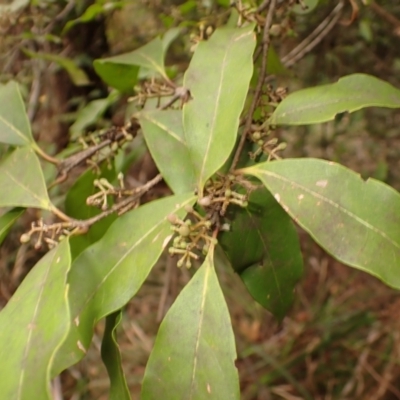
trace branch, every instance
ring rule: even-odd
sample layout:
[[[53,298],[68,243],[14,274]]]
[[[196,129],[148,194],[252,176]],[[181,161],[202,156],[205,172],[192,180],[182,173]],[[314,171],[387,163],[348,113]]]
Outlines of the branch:
[[[282,58],[282,62],[285,67],[289,67],[293,65],[297,62],[320,43],[325,36],[329,33],[339,20],[341,16],[345,1],[341,0],[331,12],[317,27],[313,32],[291,51],[287,55]]]
[[[230,169],[231,173],[236,167],[238,162],[246,140],[247,135],[250,131],[254,112],[260,99],[262,92],[262,88],[264,84],[266,75],[267,60],[267,56],[270,43],[270,38],[269,31],[271,27],[272,23],[273,16],[276,6],[277,0],[271,0],[266,19],[264,27],[262,43],[262,63],[260,73],[255,92],[247,117],[242,135],[237,149],[234,156]]]

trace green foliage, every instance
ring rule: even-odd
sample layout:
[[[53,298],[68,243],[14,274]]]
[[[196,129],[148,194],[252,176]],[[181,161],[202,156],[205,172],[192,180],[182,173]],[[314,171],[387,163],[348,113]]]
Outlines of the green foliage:
[[[302,275],[303,265],[298,237],[295,229],[288,215],[266,189],[258,189],[249,196],[249,206],[244,209],[238,208],[226,217],[231,221],[230,232],[225,232],[221,235],[220,242],[234,270],[238,273],[254,299],[270,311],[278,318],[283,318],[292,304],[294,297],[294,289],[295,285]]]
[[[183,193],[193,191],[196,186],[196,182],[194,172],[194,168],[191,162],[189,151],[183,129],[182,120],[182,112],[179,110],[169,110],[163,111],[155,110],[141,113],[139,119],[147,145],[158,168],[174,193]]]
[[[44,256],[32,270],[20,286],[12,298],[0,314],[0,340],[3,344],[0,348],[0,354],[3,361],[0,365],[1,380],[0,385],[2,396],[11,399],[51,399],[50,392],[50,370],[54,359],[54,355],[66,336],[70,323],[68,302],[67,298],[68,288],[66,283],[68,271],[70,267],[70,258],[68,241],[64,240],[60,245]]]
[[[337,114],[348,112],[350,113],[366,107],[377,107],[400,108],[400,91],[388,83],[369,75],[361,74],[354,74],[342,78],[336,83],[300,90],[290,95],[280,103],[272,115],[269,123],[275,125],[291,125],[314,124],[333,120]]]
[[[151,71],[158,76],[168,79],[164,66],[164,46],[161,38],[156,38],[141,48],[124,54],[113,57],[103,59],[95,60],[94,67],[97,74],[109,85],[123,92],[127,92],[132,91],[137,81],[140,68]]]
[[[106,325],[101,348],[101,353],[102,359],[107,369],[110,379],[110,392],[109,396],[110,400],[129,400],[130,396],[121,363],[121,356],[116,336],[116,329],[121,321],[122,317],[122,313],[120,309],[106,317]]]
[[[241,29],[223,28],[215,32],[209,41],[199,44],[184,78],[184,86],[189,88],[193,100],[185,104],[183,110],[183,123],[186,141],[197,180],[199,193],[201,194],[205,183],[225,162],[231,153],[236,141],[240,115],[244,105],[253,68],[251,57],[255,46],[254,25]],[[210,72],[204,76],[206,70]],[[241,79],[236,78],[240,74]]]
[[[16,206],[25,207],[33,207],[45,209],[51,209],[51,203],[49,198],[40,164],[38,158],[34,152],[30,147],[22,147],[15,150],[0,163],[0,184],[3,190],[0,200],[0,207],[12,207]],[[4,190],[12,186],[14,190]]]
[[[209,396],[218,399],[240,399],[237,371],[234,363],[236,356],[233,334],[228,310],[216,275],[212,253],[211,251],[203,264],[189,283],[182,291],[161,324],[154,348],[150,356],[143,383],[142,398],[147,400],[159,398],[170,399],[182,398],[203,399]],[[184,336],[180,335],[184,331]]]
[[[28,145],[32,145],[33,139],[30,126],[29,121],[26,115],[23,100],[16,82],[9,81],[9,83],[0,86],[0,102],[2,106],[0,110],[0,142],[11,145],[19,146]]]
[[[359,175],[338,164],[322,160],[310,159],[289,159],[270,163],[262,163],[242,171],[259,178],[291,217],[298,223],[325,249],[342,262],[368,272],[381,279],[390,286],[400,289],[400,276],[397,271],[400,260],[400,197],[397,191],[383,183],[372,179],[363,181]]]
[[[21,208],[14,208],[6,213],[0,217],[0,245],[4,240],[7,236],[10,230],[14,223],[18,220],[20,216],[24,213],[25,209]]]
[[[83,358],[91,343],[96,324],[105,317],[106,324],[101,353],[110,378],[110,399],[130,399],[115,333],[124,307],[139,290],[164,250],[179,257],[177,266],[197,269],[163,320],[145,372],[142,390],[142,399],[240,399],[240,394],[234,338],[227,306],[217,277],[214,253],[217,243],[221,245],[233,270],[238,274],[254,299],[280,319],[286,315],[294,299],[294,290],[303,268],[298,236],[292,219],[302,227],[327,251],[342,262],[376,276],[393,288],[400,288],[400,196],[394,189],[373,179],[365,181],[349,169],[328,161],[312,159],[287,159],[274,161],[283,146],[270,136],[275,126],[313,124],[331,120],[338,114],[372,106],[400,108],[400,90],[372,76],[356,74],[341,78],[337,83],[300,90],[284,98],[268,88],[263,92],[257,89],[257,78],[264,84],[264,72],[286,73],[277,55],[260,36],[263,26],[245,22],[239,27],[233,27],[233,19],[213,32],[203,29],[187,69],[173,82],[167,74],[164,62],[167,48],[181,30],[174,29],[131,52],[94,61],[94,69],[106,84],[116,89],[105,99],[95,100],[82,109],[71,129],[74,139],[81,139],[87,148],[67,158],[55,159],[46,155],[34,140],[18,86],[14,81],[0,87],[0,142],[7,146],[0,164],[0,207],[32,207],[52,211],[62,222],[48,223],[40,219],[20,239],[25,243],[34,235],[39,237],[37,244],[48,243],[52,248],[32,269],[0,315],[0,349],[0,393],[7,398],[50,399],[50,380]],[[161,174],[143,185],[129,186],[122,173],[130,169],[131,154],[123,154],[139,131],[143,132],[147,147]],[[128,117],[127,124],[81,137],[82,131],[95,123],[111,103],[124,93],[135,92],[137,98],[145,98],[142,111]],[[88,169],[77,177],[63,198],[65,214],[51,202],[38,156],[57,165],[60,180],[86,161],[99,175]],[[16,208],[0,217],[0,242],[24,210]],[[67,24],[65,31],[75,24],[91,20],[104,11],[105,5],[96,2],[79,18]],[[148,193],[163,177],[174,194],[165,189]],[[259,63],[252,58],[258,42],[258,54],[269,56]],[[187,14],[197,10],[197,2],[186,2]],[[61,59],[38,54],[43,58],[61,63]],[[113,161],[118,151],[123,160]],[[242,149],[252,149],[251,158]],[[258,64],[264,71],[252,71]],[[319,2],[309,1],[310,9]]]

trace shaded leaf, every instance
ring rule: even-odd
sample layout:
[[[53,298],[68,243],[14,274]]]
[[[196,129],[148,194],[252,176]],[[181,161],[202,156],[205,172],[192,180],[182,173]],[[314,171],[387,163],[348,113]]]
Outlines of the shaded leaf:
[[[235,366],[236,353],[233,333],[229,313],[215,271],[212,251],[210,251],[204,263],[179,295],[162,322],[157,336],[155,344],[147,365],[142,386],[142,400],[165,399],[189,399],[193,400],[214,399],[240,399],[238,372]]]
[[[196,182],[192,164],[183,131],[181,110],[167,110],[163,111],[157,110],[140,113],[139,119],[148,148],[159,170],[170,187],[176,193],[193,192],[196,186]]]
[[[61,56],[49,53],[42,53],[38,52],[36,53],[31,51],[27,49],[23,49],[24,53],[32,58],[43,59],[48,61],[57,63],[60,66],[65,69],[72,81],[76,86],[84,86],[90,84],[90,81],[84,70],[78,67],[74,61],[66,57]]]
[[[67,287],[66,282],[70,261],[68,241],[64,240],[57,247],[45,255],[29,273],[6,306],[0,313],[0,343],[0,355],[1,359],[0,368],[0,388],[1,396],[5,399],[50,399],[50,370],[54,355],[67,334],[70,322],[67,298]]]
[[[190,90],[193,99],[184,105],[183,112],[183,123],[186,140],[195,170],[200,196],[206,180],[215,173],[225,162],[229,156],[235,144],[239,122],[239,118],[243,108],[253,70],[252,55],[255,45],[254,25],[243,28],[221,28],[216,30],[208,41],[200,42],[197,47],[193,57],[184,77],[184,86]]]
[[[172,42],[176,39],[182,31],[182,29],[178,27],[174,27],[167,30],[163,35],[162,39],[162,43],[164,55],[165,55]]]
[[[274,314],[277,318],[282,319],[292,304],[294,297],[294,286],[301,277],[303,270],[303,262],[297,233],[290,218],[269,192],[265,188],[251,193],[248,207],[232,209],[226,218],[232,219],[230,232],[225,232],[220,236],[219,241],[233,267],[239,274],[253,298]]]
[[[319,0],[303,0],[302,3],[304,4],[295,4],[292,9],[296,14],[306,14],[314,10],[317,6],[319,2]]]
[[[271,192],[289,215],[301,226],[326,250],[341,262],[367,272],[379,278],[392,287],[400,288],[400,194],[384,183],[371,179],[363,181],[358,174],[336,163],[315,159],[288,159],[281,161],[277,161],[265,163],[241,170],[241,172],[255,176],[260,179]]]
[[[57,356],[54,371],[55,375],[80,360],[85,354],[90,344],[95,323],[104,317],[121,308],[136,294],[171,237],[170,224],[166,217],[171,213],[175,213],[181,217],[185,215],[184,206],[194,204],[195,198],[191,193],[169,197],[149,203],[123,215],[116,220],[101,239],[81,253],[73,263],[69,277],[70,291],[69,298],[73,323],[67,339]]]
[[[164,52],[162,40],[158,37],[136,50],[113,57],[102,59],[94,60],[94,67],[97,74],[109,85],[123,92],[132,91],[137,81],[138,73],[140,67],[153,71],[168,80],[164,67],[164,63],[163,58]]]
[[[21,146],[32,144],[34,141],[33,139],[29,122],[25,109],[24,103],[17,82],[11,81],[4,85],[0,85],[0,142],[12,145]]]
[[[113,11],[115,9],[121,8],[123,2],[107,2],[104,4],[98,4],[100,3],[91,4],[80,17],[73,20],[69,20],[64,27],[62,31],[62,35],[66,34],[72,27],[78,24],[92,21],[93,20],[100,15],[104,13]]]
[[[110,389],[109,400],[118,400],[131,399],[122,367],[122,361],[120,351],[117,341],[116,327],[120,324],[122,316],[121,310],[119,310],[106,317],[106,324],[101,349],[101,353],[102,359],[107,369],[110,380]]]
[[[24,212],[26,210],[22,208],[16,208],[14,209],[9,211],[0,217],[0,246],[8,234],[9,231],[13,225],[20,217]]]
[[[84,129],[96,123],[103,115],[108,108],[117,100],[119,96],[117,91],[113,91],[107,98],[94,100],[87,103],[78,113],[77,118],[70,128],[71,138],[75,139],[81,135]]]
[[[92,206],[86,205],[86,199],[97,192],[98,190],[93,183],[94,179],[99,179],[100,176],[96,175],[92,170],[88,170],[79,176],[69,190],[65,198],[65,211],[70,217],[81,220],[85,220],[95,216],[102,212],[99,208]],[[86,234],[77,236],[72,236],[70,240],[72,260],[74,259],[86,248],[100,239],[104,234],[112,223],[117,217],[114,213],[102,219],[90,227]],[[111,184],[116,178],[115,168],[109,169],[107,163],[103,163],[100,167],[101,177],[106,178]],[[113,204],[112,199],[109,199],[109,207]]]
[[[22,147],[15,150],[0,163],[0,188],[3,188],[0,198],[0,207],[12,207],[16,206],[40,208],[45,209],[51,209],[52,206],[48,196],[43,174],[38,158],[32,149],[28,147]]]
[[[374,106],[379,107],[400,108],[400,91],[388,83],[372,76],[364,74],[354,74],[341,78],[335,83],[300,90],[289,95],[280,103],[272,115],[270,121],[271,125],[298,125],[320,123],[333,120],[337,114],[345,112],[353,112],[366,107],[370,107]]]

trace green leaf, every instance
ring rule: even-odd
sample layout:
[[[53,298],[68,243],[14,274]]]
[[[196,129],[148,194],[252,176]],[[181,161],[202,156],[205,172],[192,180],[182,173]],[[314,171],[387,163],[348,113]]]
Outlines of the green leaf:
[[[293,6],[292,10],[297,14],[305,14],[309,13],[314,10],[317,6],[319,2],[319,0],[303,0],[302,3],[304,3],[305,7],[305,9],[303,5],[304,4],[297,4]]]
[[[101,349],[101,355],[108,372],[110,380],[110,389],[109,400],[130,400],[131,398],[122,367],[122,361],[119,347],[117,342],[116,327],[120,324],[122,316],[121,310],[119,310],[106,317],[106,324]]]
[[[371,179],[363,181],[358,174],[338,164],[322,160],[312,159],[288,159],[281,161],[277,161],[265,163],[241,170],[242,173],[255,176],[260,179],[275,197],[288,214],[301,226],[325,249],[341,262],[367,272],[379,278],[392,287],[400,288],[400,196],[398,192],[381,182]]]
[[[255,45],[254,25],[243,28],[221,28],[216,30],[208,41],[200,42],[197,47],[188,69],[184,77],[184,86],[190,90],[192,98],[183,108],[183,123],[186,140],[194,167],[197,178],[199,192],[201,196],[205,182],[225,163],[235,144],[240,117],[246,97],[253,69],[252,55]]]
[[[56,375],[82,358],[90,344],[95,323],[104,317],[121,308],[136,294],[171,237],[170,224],[167,219],[168,214],[175,213],[181,217],[185,215],[184,206],[194,204],[195,198],[191,193],[169,197],[146,204],[118,218],[110,227],[104,236],[100,240],[80,254],[73,263],[69,277],[70,291],[69,295],[72,323],[68,338],[57,356],[56,363],[53,371]]]
[[[163,35],[162,40],[163,51],[164,55],[165,55],[172,42],[179,36],[182,31],[182,29],[178,27],[168,29]]]
[[[25,54],[32,58],[43,59],[52,62],[56,63],[66,70],[73,83],[77,86],[82,86],[89,85],[90,81],[84,70],[78,67],[74,61],[66,57],[61,56],[49,53],[42,53],[38,52],[36,53],[31,51],[27,49],[23,49]]]
[[[106,2],[105,4],[101,4],[97,3],[90,5],[85,11],[79,18],[73,20],[69,20],[64,27],[62,31],[62,35],[66,34],[72,27],[78,24],[92,21],[93,20],[100,15],[107,12],[110,12],[117,8],[121,8],[121,2]]]
[[[69,328],[70,320],[67,298],[68,288],[66,284],[67,275],[70,265],[70,261],[68,241],[64,240],[57,247],[45,255],[29,273],[6,306],[0,313],[0,344],[0,355],[1,359],[0,368],[0,388],[1,396],[5,399],[47,399],[51,400],[50,391],[50,369],[56,351],[65,338]]]
[[[159,170],[174,193],[183,193],[191,191],[193,192],[196,186],[196,181],[192,164],[183,131],[181,110],[167,110],[163,111],[157,110],[152,111],[139,113],[139,119],[148,148]]]
[[[52,206],[48,196],[42,170],[38,159],[33,150],[29,147],[22,147],[15,150],[0,163],[0,188],[2,188],[2,193],[0,197],[0,207],[12,207],[16,206],[40,208],[45,209],[51,209]]]
[[[335,83],[300,90],[286,97],[278,106],[275,110],[270,119],[270,124],[275,125],[299,125],[320,123],[333,120],[337,114],[345,112],[353,112],[366,107],[377,107],[400,108],[400,91],[388,83],[372,76],[363,74],[354,74],[341,78]]]
[[[303,270],[303,262],[297,233],[290,218],[269,192],[265,188],[251,193],[249,200],[249,206],[244,209],[239,207],[227,214],[228,220],[232,219],[230,232],[224,232],[219,238],[219,242],[232,266],[239,274],[253,298],[281,320],[291,306],[294,298],[294,286],[301,277]]]
[[[119,95],[117,91],[113,91],[107,98],[94,100],[86,104],[78,113],[77,118],[70,128],[71,138],[75,139],[81,135],[84,129],[96,123],[103,115],[108,108],[118,99]]]
[[[99,208],[86,205],[86,199],[98,191],[92,182],[99,177],[91,170],[87,170],[81,175],[76,180],[68,192],[65,199],[65,212],[71,217],[76,219],[85,220],[93,217],[101,212]],[[83,250],[100,239],[104,234],[112,223],[117,217],[114,213],[102,219],[90,227],[86,234],[77,236],[72,236],[70,239],[72,259],[74,260]],[[106,178],[111,184],[116,178],[116,173],[114,168],[108,169],[107,162],[100,166],[101,177]],[[112,201],[108,204],[112,205]]]
[[[20,217],[24,212],[26,210],[23,208],[16,208],[14,209],[9,211],[0,217],[0,246],[8,234],[9,231],[13,225]]]
[[[10,145],[21,146],[32,144],[34,140],[32,136],[30,125],[25,109],[24,103],[17,82],[11,81],[4,85],[0,85],[0,142],[5,143]]]
[[[117,89],[123,92],[132,91],[137,81],[138,73],[140,67],[153,71],[160,75],[165,79],[168,80],[164,67],[163,54],[164,56],[163,41],[158,37],[136,50],[113,57],[102,59],[94,60],[94,67],[96,72],[108,85]]]
[[[154,347],[149,359],[146,369],[142,387],[142,400],[162,399],[166,400],[185,399],[198,400],[209,399],[240,399],[238,375],[235,365],[236,353],[233,333],[229,313],[215,271],[212,251],[210,251],[204,263],[180,294],[168,312],[161,324]]]

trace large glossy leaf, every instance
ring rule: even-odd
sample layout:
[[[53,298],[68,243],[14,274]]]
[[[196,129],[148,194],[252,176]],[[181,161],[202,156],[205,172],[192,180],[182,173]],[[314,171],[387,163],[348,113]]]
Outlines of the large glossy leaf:
[[[3,241],[7,235],[9,231],[13,225],[20,217],[24,212],[26,210],[22,208],[16,208],[14,209],[9,211],[0,217],[0,246]]]
[[[1,190],[0,201],[0,207],[11,207],[15,206],[41,208],[44,209],[51,209],[52,206],[49,199],[41,167],[38,159],[33,150],[29,147],[22,147],[15,150],[0,163],[0,186]]]
[[[254,299],[274,314],[279,319],[283,318],[294,300],[294,286],[302,275],[303,267],[302,256],[297,233],[290,218],[269,192],[265,188],[252,193],[249,199],[249,206],[244,208],[231,209],[227,217],[232,219],[230,231],[222,234],[219,241],[233,267],[239,274]]]
[[[147,145],[158,168],[171,189],[176,193],[182,193],[194,191],[196,185],[196,181],[192,164],[187,146],[182,124],[182,110],[166,110],[164,111],[156,110],[141,113],[139,119]]]
[[[142,400],[162,399],[166,400],[185,399],[197,400],[210,399],[240,399],[238,373],[235,365],[236,351],[229,313],[215,271],[212,252],[210,252],[204,263],[180,294],[166,315],[160,327],[153,350],[151,354],[146,369],[142,389]]]
[[[69,275],[70,291],[69,298],[73,323],[67,339],[58,355],[54,369],[55,375],[80,360],[85,354],[90,344],[93,333],[93,327],[98,320],[121,308],[136,294],[163,250],[166,246],[171,235],[170,224],[166,218],[171,212],[183,217],[185,213],[184,206],[191,204],[196,200],[192,194],[184,194],[170,197],[155,201],[140,207],[118,218],[110,227],[104,236],[100,240],[80,254],[73,264]]]
[[[32,144],[34,141],[33,139],[29,122],[25,109],[24,103],[17,82],[11,81],[4,85],[0,85],[0,142],[12,145],[20,146]]]
[[[136,50],[113,57],[95,60],[94,67],[97,74],[109,85],[123,92],[132,90],[137,81],[139,69],[140,67],[154,72],[168,80],[165,70],[163,58],[164,54],[163,44],[161,39],[158,37]]]
[[[2,399],[11,399],[28,400],[35,399],[51,399],[50,392],[50,370],[54,355],[67,334],[70,322],[67,298],[67,275],[70,265],[68,241],[65,240],[42,258],[26,277],[6,306],[0,313],[0,358],[0,390]]]
[[[308,232],[323,247],[336,258],[344,263],[365,271],[381,279],[390,286],[400,289],[400,194],[385,184],[374,179],[362,180],[358,174],[336,163],[314,159],[287,159],[287,160],[264,163],[242,170],[243,173],[253,175],[260,179],[271,192],[289,215]]]
[[[217,29],[208,41],[199,43],[184,78],[184,86],[190,90],[192,99],[184,105],[183,114],[183,123],[186,140],[194,167],[200,195],[207,179],[211,176],[222,166],[229,156],[235,144],[239,122],[239,118],[243,108],[253,70],[252,54],[255,46],[255,37],[252,25],[245,28],[225,28]]]
[[[102,359],[107,369],[110,381],[110,389],[109,400],[129,400],[131,399],[129,391],[122,366],[122,360],[116,336],[116,329],[120,322],[122,317],[122,312],[119,310],[106,317],[106,325],[101,348],[101,353]]]
[[[96,193],[99,190],[93,185],[93,181],[101,177],[106,179],[112,184],[116,178],[115,168],[109,169],[107,163],[103,163],[100,168],[101,176],[96,175],[92,170],[88,170],[78,177],[68,192],[65,198],[65,210],[68,215],[76,219],[85,220],[98,215],[101,211],[99,208],[87,205],[86,201],[88,197]],[[72,259],[73,259],[86,248],[100,239],[104,234],[113,221],[118,217],[114,213],[102,219],[90,227],[88,231],[85,235],[73,236],[70,240]],[[112,199],[109,199],[109,205],[112,206]]]
[[[271,125],[298,125],[320,123],[333,120],[337,114],[345,112],[353,112],[366,107],[370,107],[374,106],[379,107],[400,108],[400,91],[388,83],[372,76],[364,74],[354,74],[342,78],[337,82],[333,84],[329,84],[300,90],[289,95],[281,102],[272,115],[270,121]]]

